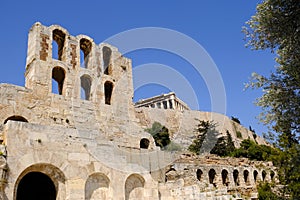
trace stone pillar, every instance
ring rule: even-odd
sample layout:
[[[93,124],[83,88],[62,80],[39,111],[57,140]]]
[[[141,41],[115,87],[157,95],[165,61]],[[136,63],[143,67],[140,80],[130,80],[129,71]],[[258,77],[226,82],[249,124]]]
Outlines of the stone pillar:
[[[166,100],[167,104],[167,109],[170,109],[169,100],[169,99]]]

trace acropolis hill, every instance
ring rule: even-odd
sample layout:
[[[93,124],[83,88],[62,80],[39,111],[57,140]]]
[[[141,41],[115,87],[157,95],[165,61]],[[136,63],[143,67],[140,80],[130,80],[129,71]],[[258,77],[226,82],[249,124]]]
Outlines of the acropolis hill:
[[[25,87],[8,84],[0,84],[0,110],[1,164],[0,199],[17,200],[40,199],[47,200],[92,200],[99,199],[122,200],[152,200],[239,199],[256,199],[257,195],[256,185],[260,181],[270,181],[276,178],[276,171],[271,162],[259,162],[241,158],[223,158],[208,154],[197,156],[186,151],[194,136],[194,130],[200,120],[213,120],[217,125],[216,130],[222,134],[230,133],[235,146],[238,147],[243,139],[250,139],[260,144],[265,144],[264,140],[258,136],[254,137],[253,132],[221,114],[192,110],[173,93],[155,97],[134,104],[132,100],[133,94],[132,69],[131,60],[121,55],[117,48],[105,43],[95,44],[92,38],[85,35],[71,36],[67,30],[58,25],[46,26],[36,22],[29,31],[27,56],[25,70]],[[151,127],[154,122],[158,122],[168,128],[172,140],[184,147],[181,152],[166,152],[157,147],[153,138],[145,129]],[[57,45],[56,55],[53,54],[53,44]],[[237,132],[241,133],[241,137],[237,137]]]

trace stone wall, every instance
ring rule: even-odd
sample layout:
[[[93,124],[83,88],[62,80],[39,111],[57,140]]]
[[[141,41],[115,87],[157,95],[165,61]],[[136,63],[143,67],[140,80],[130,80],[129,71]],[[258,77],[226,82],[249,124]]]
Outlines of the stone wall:
[[[220,135],[226,136],[227,131],[231,134],[233,141],[236,147],[239,147],[241,142],[245,139],[249,139],[254,140],[259,144],[267,144],[264,139],[257,135],[256,134],[254,139],[254,133],[241,125],[233,121],[226,116],[218,113],[204,112],[200,111],[188,110],[181,111],[173,110],[169,110],[150,108],[142,107],[144,108],[136,108],[136,116],[139,120],[139,124],[143,127],[150,128],[155,121],[160,123],[168,128],[172,138],[174,141],[180,144],[185,148],[189,146],[195,137],[195,130],[199,124],[199,120],[210,121],[216,125],[216,130]],[[241,132],[241,137],[238,137],[237,132]]]
[[[275,171],[269,163],[256,163],[245,160],[236,160],[176,154],[160,150],[155,144],[152,136],[144,130],[157,120],[172,132],[172,139],[186,147],[190,144],[194,136],[193,130],[199,120],[212,120],[218,124],[217,129],[221,134],[231,133],[237,147],[242,139],[253,138],[252,132],[230,120],[225,115],[196,111],[186,111],[144,108],[134,108],[132,100],[133,90],[131,61],[121,55],[116,48],[108,44],[96,45],[90,37],[84,35],[72,36],[63,28],[57,25],[47,27],[37,22],[29,31],[25,77],[26,83],[24,87],[7,84],[0,84],[0,176],[0,199],[15,200],[20,197],[30,199],[34,195],[46,193],[50,199],[89,200],[97,199],[126,200],[132,199],[159,200],[231,198],[230,191],[250,188],[250,192],[255,192],[255,180],[271,181],[271,171]],[[259,144],[265,144],[261,138],[255,138]],[[242,138],[235,136],[237,131],[241,132]],[[222,174],[225,169],[228,177],[223,178]],[[233,174],[236,169],[238,171],[237,180]],[[244,171],[249,172],[245,180]],[[262,179],[263,171],[267,172]],[[257,176],[253,178],[256,170]],[[272,177],[276,177],[276,172]]]

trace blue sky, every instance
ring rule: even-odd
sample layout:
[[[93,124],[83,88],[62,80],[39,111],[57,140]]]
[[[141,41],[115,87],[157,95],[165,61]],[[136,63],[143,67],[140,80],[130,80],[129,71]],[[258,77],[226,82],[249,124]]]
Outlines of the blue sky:
[[[227,99],[225,115],[238,117],[245,127],[251,126],[259,134],[267,129],[259,123],[256,117],[261,110],[252,103],[261,95],[260,91],[244,90],[244,83],[248,82],[252,72],[257,72],[266,76],[275,68],[274,55],[267,51],[252,51],[245,47],[244,35],[240,30],[255,12],[255,7],[261,1],[255,0],[246,1],[234,0],[223,1],[219,0],[163,1],[156,0],[148,1],[60,1],[54,0],[44,2],[27,0],[29,1],[0,1],[0,25],[1,29],[0,36],[1,47],[0,52],[1,67],[0,82],[5,83],[10,83],[23,86],[27,45],[27,35],[30,28],[37,20],[45,25],[58,24],[65,28],[73,35],[84,34],[89,36],[99,43],[116,34],[132,29],[146,27],[159,27],[171,29],[187,35],[201,45],[211,57],[221,74],[225,86]],[[159,63],[170,67],[176,70],[190,82],[199,99],[199,109],[205,111],[211,111],[210,94],[202,77],[197,74],[193,66],[184,59],[175,54],[157,49],[144,49],[127,53],[126,56],[132,59],[134,68],[148,63]],[[134,101],[169,91],[169,86],[146,85],[135,91]],[[186,96],[178,96],[189,104],[190,99]]]

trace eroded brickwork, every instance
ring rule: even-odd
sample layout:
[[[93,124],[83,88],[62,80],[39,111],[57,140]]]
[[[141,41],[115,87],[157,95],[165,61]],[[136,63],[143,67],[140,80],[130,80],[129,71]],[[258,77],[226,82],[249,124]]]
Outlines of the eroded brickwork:
[[[49,44],[48,46],[49,38],[49,36],[44,34],[41,34],[40,37],[41,37],[41,41],[40,46],[41,44],[40,56],[40,60],[47,61],[48,53]]]

